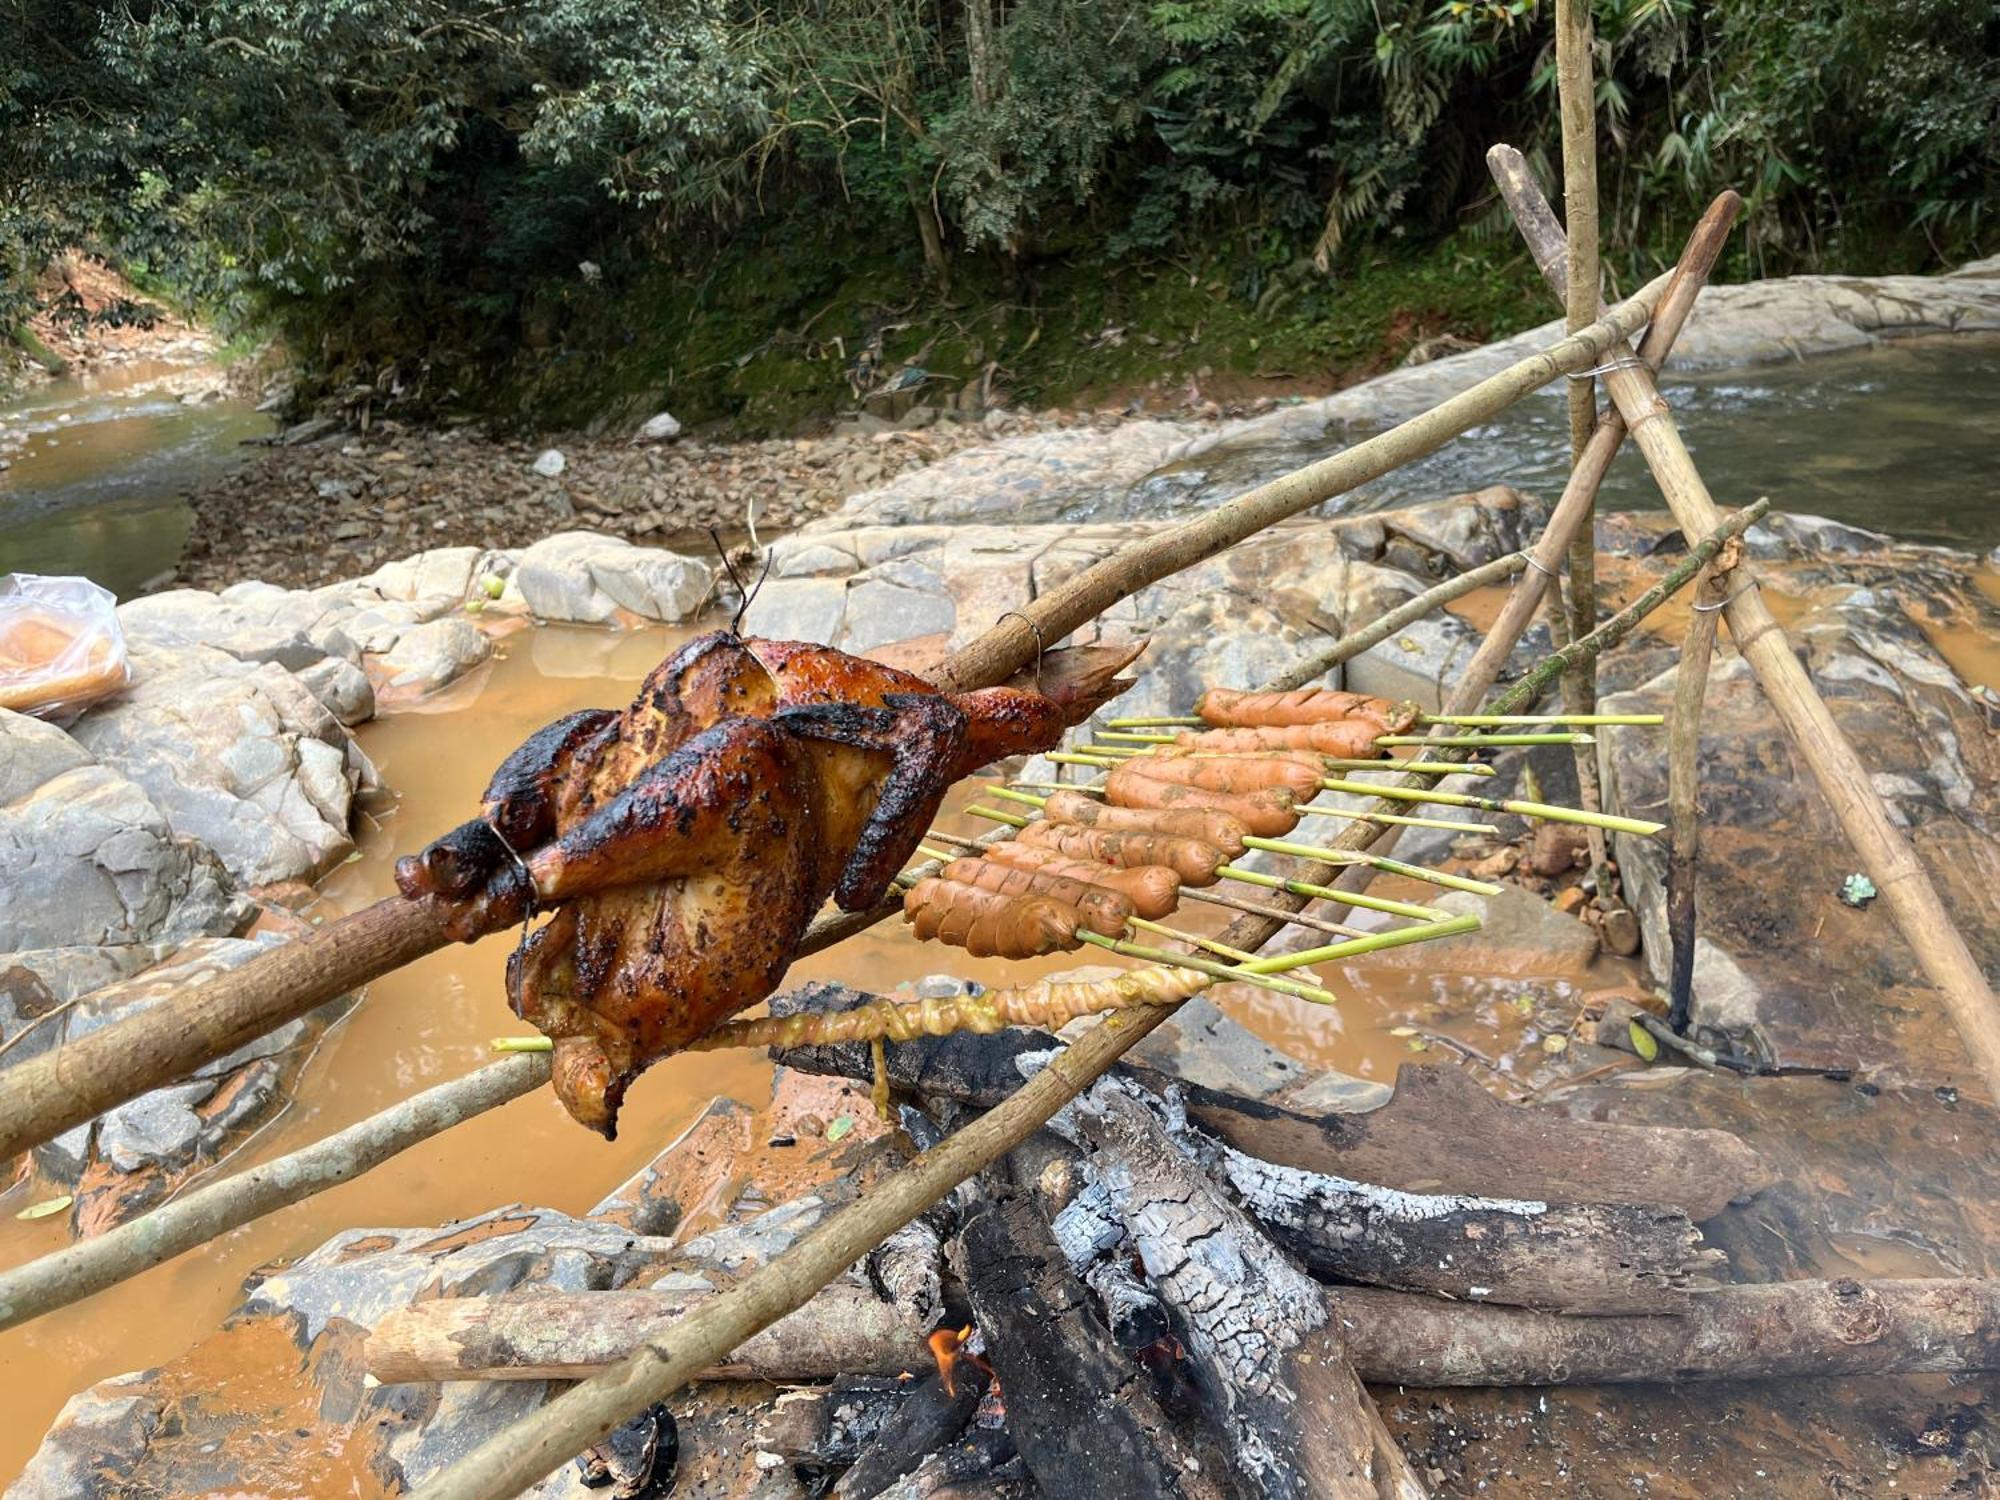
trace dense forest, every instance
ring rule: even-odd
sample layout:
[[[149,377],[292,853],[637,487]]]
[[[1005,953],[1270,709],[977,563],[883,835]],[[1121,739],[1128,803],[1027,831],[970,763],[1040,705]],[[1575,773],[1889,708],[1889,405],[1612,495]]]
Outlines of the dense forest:
[[[538,0],[0,0],[0,326],[16,320],[36,269],[60,246],[86,245],[234,329],[276,331],[316,392],[364,384],[432,405],[567,420],[666,400],[685,415],[775,427],[834,405],[903,366],[998,379],[1032,399],[1181,367],[1307,378],[1366,368],[1437,334],[1484,338],[1547,315],[1481,168],[1484,147],[1505,138],[1554,166],[1551,5],[1517,0]],[[1668,258],[1701,202],[1726,183],[1750,200],[1731,275],[1938,267],[1987,248],[2000,100],[2000,8],[1980,0],[1597,0],[1595,15],[1608,269],[1627,285]]]

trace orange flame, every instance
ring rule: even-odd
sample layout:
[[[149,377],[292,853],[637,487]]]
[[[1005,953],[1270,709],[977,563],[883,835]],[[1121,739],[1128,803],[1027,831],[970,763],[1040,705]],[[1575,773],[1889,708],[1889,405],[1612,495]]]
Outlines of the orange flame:
[[[973,1324],[959,1329],[940,1328],[929,1335],[927,1342],[931,1353],[936,1362],[941,1382],[947,1395],[956,1397],[955,1377],[958,1364],[962,1361],[991,1376],[991,1367],[979,1355],[963,1350],[973,1333]]]

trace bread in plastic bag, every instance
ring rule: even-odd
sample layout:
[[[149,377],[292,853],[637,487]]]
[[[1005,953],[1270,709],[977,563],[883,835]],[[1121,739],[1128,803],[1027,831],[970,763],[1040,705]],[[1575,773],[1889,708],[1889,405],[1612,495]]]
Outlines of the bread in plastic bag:
[[[0,707],[65,723],[89,705],[126,687],[132,675],[112,593],[82,577],[0,574]]]

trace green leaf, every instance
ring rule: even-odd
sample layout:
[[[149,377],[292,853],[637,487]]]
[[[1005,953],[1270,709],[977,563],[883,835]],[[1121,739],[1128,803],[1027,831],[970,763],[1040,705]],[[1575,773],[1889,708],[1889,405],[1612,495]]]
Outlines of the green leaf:
[[[826,1138],[830,1142],[837,1142],[853,1130],[855,1122],[852,1116],[842,1115],[833,1120],[827,1127]]]
[[[18,1220],[27,1221],[38,1220],[52,1216],[69,1208],[73,1201],[72,1195],[64,1194],[59,1196],[36,1203],[20,1211],[16,1216]]]
[[[1640,1058],[1649,1063],[1655,1061],[1659,1057],[1660,1047],[1658,1042],[1651,1032],[1637,1021],[1628,1021],[1628,1034],[1634,1050]]]

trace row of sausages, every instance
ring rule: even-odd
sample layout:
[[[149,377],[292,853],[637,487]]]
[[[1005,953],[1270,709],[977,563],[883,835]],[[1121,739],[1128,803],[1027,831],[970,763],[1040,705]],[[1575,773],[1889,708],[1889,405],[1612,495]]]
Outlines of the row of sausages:
[[[1104,803],[1082,792],[1060,791],[1047,798],[1041,819],[977,857],[957,858],[907,892],[904,913],[919,937],[962,947],[974,956],[1018,959],[1078,948],[1082,931],[1121,937],[1134,917],[1156,920],[1174,911],[1182,887],[1214,884],[1222,867],[1245,852],[1247,838],[1282,838],[1297,826],[1300,808],[1320,791],[1324,755],[1376,757],[1376,737],[1411,727],[1415,707],[1319,687],[1280,693],[1242,693],[1215,688],[1201,696],[1196,712],[1213,728],[1177,735],[1175,743],[1115,767],[1106,781]]]

